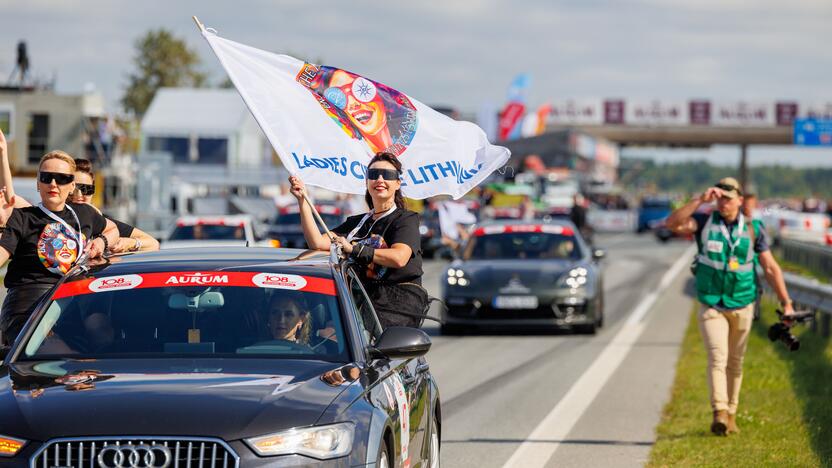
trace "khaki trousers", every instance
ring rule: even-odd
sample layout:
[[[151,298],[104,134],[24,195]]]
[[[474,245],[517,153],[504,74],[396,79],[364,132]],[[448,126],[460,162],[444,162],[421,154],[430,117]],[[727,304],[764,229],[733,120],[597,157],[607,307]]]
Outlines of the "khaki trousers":
[[[726,410],[731,414],[736,414],[737,410],[742,379],[742,365],[749,334],[752,326],[754,305],[753,303],[743,308],[730,311],[721,311],[702,304],[699,315],[699,326],[708,354],[708,379],[710,391],[710,401],[713,410]]]

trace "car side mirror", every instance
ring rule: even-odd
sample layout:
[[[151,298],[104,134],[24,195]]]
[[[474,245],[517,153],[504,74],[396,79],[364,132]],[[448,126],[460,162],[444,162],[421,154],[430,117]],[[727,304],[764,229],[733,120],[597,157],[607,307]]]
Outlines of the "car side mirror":
[[[598,248],[594,248],[592,252],[592,256],[593,260],[598,261],[602,260],[606,256],[606,252],[604,249]]]
[[[419,357],[425,355],[429,350],[432,344],[428,335],[423,331],[419,329],[410,327],[388,327],[381,335],[374,346],[370,350],[371,357],[376,358],[399,359],[410,359]]]

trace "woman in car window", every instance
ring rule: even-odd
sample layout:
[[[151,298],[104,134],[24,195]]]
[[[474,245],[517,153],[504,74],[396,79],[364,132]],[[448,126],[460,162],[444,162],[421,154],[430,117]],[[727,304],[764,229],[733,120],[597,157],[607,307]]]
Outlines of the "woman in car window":
[[[109,245],[119,240],[116,227],[93,208],[82,204],[66,203],[70,193],[75,190],[74,176],[75,164],[73,158],[61,151],[53,151],[43,156],[38,167],[38,177],[37,188],[41,199],[39,205],[12,209],[14,200],[4,200],[5,205],[0,211],[0,217],[7,222],[0,243],[0,265],[11,259],[4,282],[7,292],[0,314],[0,329],[4,343],[12,343],[42,296],[86,253],[89,258],[100,257]],[[0,132],[0,152],[5,162],[5,140]]]
[[[377,153],[369,162],[367,172],[365,200],[371,211],[350,217],[346,221],[325,235],[321,234],[308,204],[303,201],[305,190],[303,182],[296,176],[290,177],[291,191],[298,201],[304,236],[310,248],[328,251],[330,246],[329,236],[334,236],[342,251],[360,266],[358,273],[383,327],[396,326],[418,326],[424,316],[428,299],[427,292],[421,287],[422,259],[419,214],[406,209],[401,190],[402,165],[396,156],[390,153]]]
[[[267,327],[271,338],[290,341],[298,343],[308,345],[310,341],[312,326],[310,313],[301,305],[301,301],[288,294],[275,294],[270,301],[267,311]]]

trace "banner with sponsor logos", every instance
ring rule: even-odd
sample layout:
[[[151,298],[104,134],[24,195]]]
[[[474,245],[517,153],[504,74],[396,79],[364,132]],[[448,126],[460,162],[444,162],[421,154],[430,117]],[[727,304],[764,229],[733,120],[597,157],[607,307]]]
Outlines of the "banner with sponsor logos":
[[[366,166],[373,154],[382,150],[395,154],[403,164],[403,194],[417,200],[444,193],[458,199],[495,170],[504,166],[511,154],[506,148],[491,145],[482,130],[473,123],[453,120],[403,93],[371,79],[339,68],[303,62],[290,56],[271,53],[219,37],[213,30],[205,29],[202,33],[287,169],[309,184],[339,192],[362,194],[366,192],[365,176]]]
[[[62,284],[54,294],[53,299],[89,294],[135,289],[179,287],[214,286],[245,287],[295,290],[333,296],[335,295],[335,285],[333,279],[282,273],[257,272],[212,271],[208,272],[188,271],[186,272],[166,272],[122,275],[83,279]]]

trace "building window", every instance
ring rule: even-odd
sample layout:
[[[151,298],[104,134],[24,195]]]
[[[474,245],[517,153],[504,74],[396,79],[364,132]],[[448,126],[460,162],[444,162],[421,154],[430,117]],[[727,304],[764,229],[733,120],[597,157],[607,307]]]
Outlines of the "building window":
[[[186,137],[148,137],[147,142],[149,152],[163,152],[172,154],[174,164],[184,164],[190,162],[189,155],[189,139]]]
[[[46,152],[48,147],[49,131],[49,114],[30,114],[28,138],[28,154],[27,161],[31,164],[38,164],[41,158]]]
[[[219,164],[223,165],[227,164],[228,156],[228,140],[225,138],[198,138],[198,163],[203,164]]]
[[[13,113],[12,109],[6,108],[0,108],[0,129],[5,135],[7,140],[13,139],[14,137],[12,126],[13,122]]]

